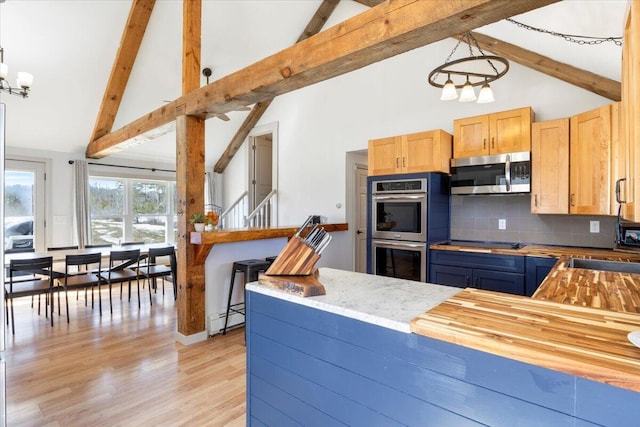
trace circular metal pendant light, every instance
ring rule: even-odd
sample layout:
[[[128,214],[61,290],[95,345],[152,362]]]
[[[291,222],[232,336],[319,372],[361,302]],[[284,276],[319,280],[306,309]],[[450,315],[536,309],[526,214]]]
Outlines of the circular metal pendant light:
[[[448,57],[445,63],[437,67],[429,73],[428,80],[432,86],[443,89],[441,100],[447,100],[458,99],[457,89],[462,89],[459,99],[460,102],[476,101],[480,103],[492,102],[494,98],[489,84],[505,75],[509,69],[509,63],[506,58],[490,55],[485,55],[478,43],[471,33],[467,31],[458,42]],[[467,43],[469,47],[469,56],[451,61],[451,58],[462,41]],[[477,99],[473,87],[483,86]],[[473,51],[474,45],[480,54],[475,55]]]

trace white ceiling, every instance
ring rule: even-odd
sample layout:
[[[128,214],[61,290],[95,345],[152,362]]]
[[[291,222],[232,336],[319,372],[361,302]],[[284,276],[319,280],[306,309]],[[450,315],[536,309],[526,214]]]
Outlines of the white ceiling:
[[[131,3],[123,0],[7,0],[0,4],[0,44],[5,48],[5,61],[9,66],[9,78],[13,83],[17,71],[29,71],[35,76],[32,92],[27,100],[1,93],[0,102],[7,103],[7,146],[83,154],[89,140]],[[211,82],[293,44],[321,2],[317,0],[203,0],[202,66],[214,69]],[[114,126],[117,129],[180,95],[182,0],[157,0]],[[610,42],[597,46],[582,46],[548,35],[524,30],[504,20],[477,30],[494,37],[606,77],[619,81],[621,48]],[[568,34],[599,36],[621,36],[627,0],[566,0],[514,18],[526,24]],[[246,116],[247,112],[232,112],[229,123],[214,119],[207,120],[207,164],[214,164]],[[169,133],[153,141],[127,150],[122,157],[174,160],[175,156],[175,134]],[[329,22],[329,27],[367,8],[349,0],[342,0]],[[445,58],[433,57],[433,64],[424,64],[426,71],[443,62]]]

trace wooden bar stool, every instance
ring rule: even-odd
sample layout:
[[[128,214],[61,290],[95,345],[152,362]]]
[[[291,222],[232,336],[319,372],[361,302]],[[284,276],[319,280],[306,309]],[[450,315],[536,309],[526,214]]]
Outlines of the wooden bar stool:
[[[271,263],[265,260],[253,259],[238,261],[233,263],[229,289],[228,301],[223,331],[223,335],[225,335],[227,330],[229,316],[230,312],[239,313],[246,317],[246,312],[244,308],[238,308],[239,306],[244,304],[244,300],[242,303],[231,304],[236,273],[243,273],[243,292],[245,287],[246,283],[258,280],[258,274],[267,270]]]

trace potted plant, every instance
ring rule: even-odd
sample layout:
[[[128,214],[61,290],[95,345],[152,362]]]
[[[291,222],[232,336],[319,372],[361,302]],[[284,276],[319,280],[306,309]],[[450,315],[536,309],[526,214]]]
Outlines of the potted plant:
[[[195,231],[200,232],[204,231],[204,215],[201,213],[194,213],[190,218],[189,222],[194,225],[194,227]]]

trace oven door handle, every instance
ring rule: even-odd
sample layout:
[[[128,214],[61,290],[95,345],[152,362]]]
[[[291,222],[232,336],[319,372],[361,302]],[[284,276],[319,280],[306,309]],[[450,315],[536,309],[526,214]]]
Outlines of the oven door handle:
[[[421,249],[425,247],[426,243],[417,243],[399,242],[383,241],[377,240],[373,240],[372,243],[374,246],[381,247],[391,247],[402,248]]]
[[[417,200],[424,199],[426,195],[422,194],[424,195],[392,195],[386,196],[378,195],[374,195],[373,198],[374,201],[381,200]]]

